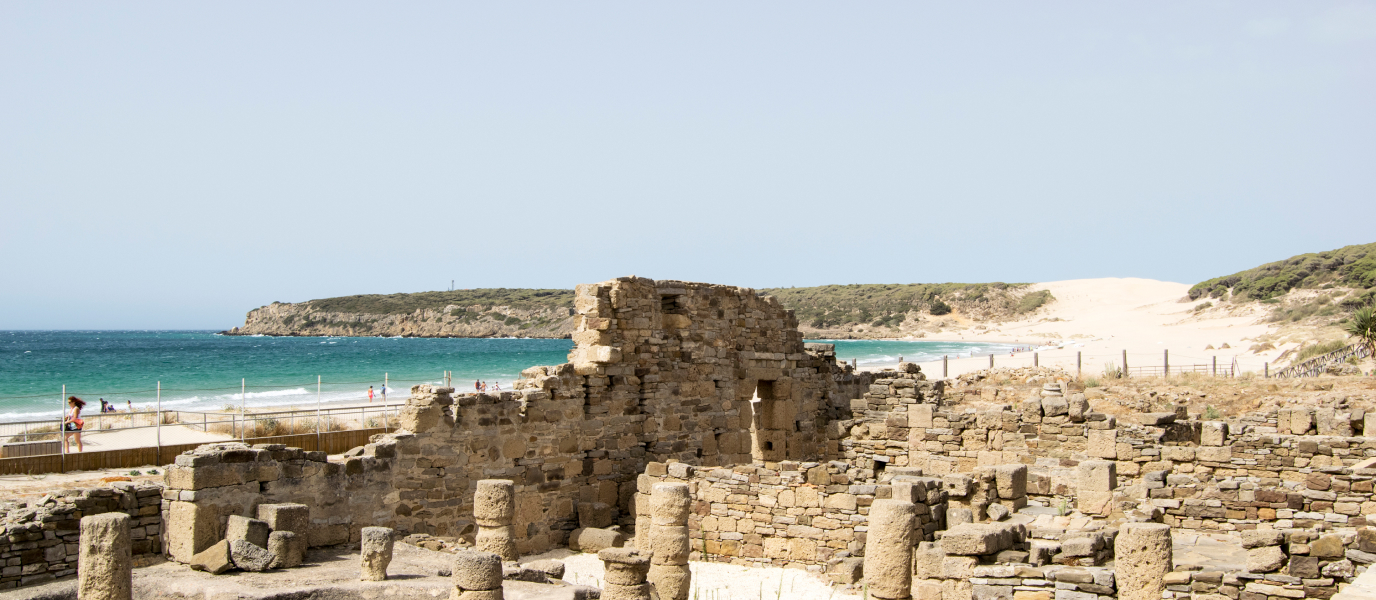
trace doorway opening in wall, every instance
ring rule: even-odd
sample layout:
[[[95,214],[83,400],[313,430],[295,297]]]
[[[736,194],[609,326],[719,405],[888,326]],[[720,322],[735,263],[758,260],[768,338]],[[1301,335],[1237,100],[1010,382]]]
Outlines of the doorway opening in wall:
[[[770,435],[762,435],[762,431],[771,429],[774,422],[775,381],[771,380],[758,380],[751,406],[754,416],[751,433],[755,447],[764,452],[771,452],[776,450],[774,441]]]

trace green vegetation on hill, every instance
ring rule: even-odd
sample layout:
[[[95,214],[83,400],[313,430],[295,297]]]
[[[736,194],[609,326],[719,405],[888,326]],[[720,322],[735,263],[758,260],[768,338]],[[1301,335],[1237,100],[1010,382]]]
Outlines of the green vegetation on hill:
[[[973,306],[990,305],[1007,297],[1006,292],[1027,285],[996,282],[980,284],[946,283],[942,284],[866,284],[834,285],[800,288],[768,288],[759,292],[777,297],[784,306],[793,309],[801,326],[820,329],[856,325],[866,325],[895,327],[908,318],[908,313],[914,311],[935,315],[949,314],[953,305],[963,310]],[[1044,291],[1023,296],[1014,307],[991,311],[1017,314],[1035,309],[1051,299],[1050,293]]]
[[[1303,254],[1236,273],[1202,282],[1191,288],[1188,295],[1192,300],[1204,297],[1221,298],[1229,295],[1234,301],[1253,300],[1267,301],[1295,289],[1326,289],[1336,287],[1353,288],[1359,291],[1342,301],[1342,308],[1349,310],[1376,302],[1376,244],[1354,245],[1326,252]]]
[[[314,310],[325,312],[376,314],[409,314],[421,309],[441,310],[450,305],[461,307],[479,306],[488,309],[497,306],[505,306],[517,309],[530,310],[561,308],[573,308],[574,291],[555,289],[523,289],[489,288],[462,290],[410,293],[355,295],[308,301]]]

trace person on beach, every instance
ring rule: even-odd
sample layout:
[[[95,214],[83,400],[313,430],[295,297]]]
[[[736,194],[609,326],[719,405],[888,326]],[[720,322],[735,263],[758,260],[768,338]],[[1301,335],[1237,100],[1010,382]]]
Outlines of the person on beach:
[[[374,390],[373,386],[370,386],[368,392],[368,399],[370,403],[373,402],[374,396]]]
[[[131,400],[127,400],[127,408],[128,412],[134,412],[134,410],[132,406],[132,402]]]
[[[494,391],[500,391],[500,384],[496,382],[494,382]]]
[[[481,391],[480,381],[479,380],[475,380],[475,392]]]
[[[387,387],[385,385],[380,388],[380,392],[381,398],[383,402],[386,402]]]
[[[111,412],[109,403],[102,398],[99,401],[101,405],[100,412],[103,413]]]
[[[84,426],[84,421],[80,417],[80,413],[86,403],[74,395],[68,398],[68,406],[72,409],[69,416],[64,417],[63,426],[63,433],[64,451],[70,452],[70,438],[74,435],[78,449],[78,453],[84,451],[84,447],[81,437],[81,432]]]

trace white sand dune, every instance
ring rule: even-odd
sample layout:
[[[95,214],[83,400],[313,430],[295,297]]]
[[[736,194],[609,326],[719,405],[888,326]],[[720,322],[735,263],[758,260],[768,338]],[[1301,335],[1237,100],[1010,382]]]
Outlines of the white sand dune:
[[[1171,365],[1210,364],[1216,356],[1221,369],[1236,360],[1241,370],[1261,372],[1266,362],[1273,362],[1287,347],[1256,354],[1248,352],[1256,337],[1275,330],[1275,326],[1260,322],[1266,314],[1259,305],[1218,307],[1196,313],[1194,309],[1206,300],[1181,302],[1191,285],[1136,278],[1100,278],[1038,283],[1033,288],[1048,290],[1057,299],[1030,317],[981,330],[979,326],[959,333],[936,335],[934,339],[969,340],[1018,343],[1044,347],[1037,352],[1041,365],[1054,365],[1074,370],[1078,351],[1085,374],[1102,373],[1107,362],[1121,363],[1123,350],[1127,350],[1130,367],[1163,365],[1168,350]],[[950,374],[954,375],[988,367],[988,356],[950,361]],[[1007,354],[995,357],[995,366],[1027,366],[1034,361],[1030,352],[1011,357]],[[941,375],[941,362],[923,364],[924,372]],[[1218,350],[1225,343],[1231,348]]]

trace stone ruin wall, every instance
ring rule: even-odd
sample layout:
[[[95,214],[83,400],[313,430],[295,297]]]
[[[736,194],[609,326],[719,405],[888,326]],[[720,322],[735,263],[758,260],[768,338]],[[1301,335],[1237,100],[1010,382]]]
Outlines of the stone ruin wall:
[[[357,541],[362,526],[388,526],[407,533],[459,536],[472,534],[472,498],[479,479],[511,479],[517,485],[515,541],[521,553],[537,553],[563,544],[582,517],[632,525],[636,478],[650,462],[671,460],[705,466],[779,462],[817,456],[829,422],[850,402],[837,390],[866,388],[871,378],[837,365],[831,346],[804,344],[794,316],[774,299],[744,288],[637,278],[623,278],[576,288],[577,329],[569,364],[526,369],[512,392],[455,395],[448,387],[416,386],[400,415],[402,433],[380,436],[341,464],[326,462],[324,456],[281,447],[208,446],[180,457],[168,471],[168,498],[163,511],[174,536],[168,541],[169,556],[180,561],[221,539],[229,515],[251,516],[257,504],[298,502],[312,506],[311,545]]]
[[[162,550],[162,521],[159,511],[162,487],[156,485],[116,482],[107,488],[64,490],[44,497],[35,502],[7,503],[0,517],[0,570],[0,590],[38,584],[76,574],[79,549],[79,522],[81,517],[116,512],[128,514],[131,518],[131,551],[136,564],[153,560]]]

